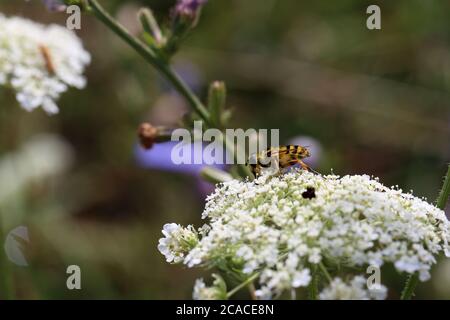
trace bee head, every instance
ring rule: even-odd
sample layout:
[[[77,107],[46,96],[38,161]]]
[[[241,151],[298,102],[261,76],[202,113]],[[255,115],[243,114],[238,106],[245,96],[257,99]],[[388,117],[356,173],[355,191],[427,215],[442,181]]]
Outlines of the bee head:
[[[308,148],[308,146],[304,147],[303,148],[303,152],[302,152],[304,157],[307,158],[305,157],[309,157],[311,156],[310,152]]]
[[[309,150],[307,148],[306,150],[306,157],[310,157],[311,155]]]

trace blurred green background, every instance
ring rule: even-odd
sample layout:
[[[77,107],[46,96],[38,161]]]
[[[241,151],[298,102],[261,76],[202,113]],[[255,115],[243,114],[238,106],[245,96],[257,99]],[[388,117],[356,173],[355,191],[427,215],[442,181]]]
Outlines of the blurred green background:
[[[378,176],[385,185],[396,185],[434,202],[450,155],[450,2],[442,0],[365,1],[351,0],[332,1],[264,0],[210,0],[203,11],[200,23],[175,58],[174,65],[202,98],[206,96],[208,83],[214,80],[225,80],[229,90],[229,103],[234,111],[232,127],[249,128],[280,128],[281,143],[286,143],[299,136],[311,138],[322,150],[315,166],[318,171],[341,174],[369,174]],[[200,225],[205,193],[196,178],[190,175],[140,167],[135,158],[138,125],[144,121],[159,124],[174,125],[188,108],[185,104],[144,60],[119,40],[93,17],[82,15],[82,29],[78,32],[93,60],[87,71],[88,86],[83,90],[70,90],[59,100],[60,114],[49,117],[40,109],[29,113],[20,108],[12,92],[0,88],[0,168],[11,155],[16,155],[39,134],[52,134],[71,147],[70,163],[56,174],[25,183],[0,204],[7,231],[24,224],[28,227],[30,240],[24,247],[28,267],[10,264],[16,298],[33,299],[106,299],[175,299],[190,298],[195,277],[205,276],[201,271],[168,265],[156,248],[163,224],[169,222]],[[150,6],[161,21],[167,20],[168,13],[175,1],[159,0],[137,1],[117,1],[101,1],[133,32],[140,32],[135,13],[142,6]],[[48,13],[39,0],[0,0],[0,12],[9,15],[19,15],[44,23],[65,23],[65,14]],[[450,265],[447,261],[435,268],[434,279],[418,287],[417,298],[450,298]],[[383,30],[367,30],[365,9],[371,4],[380,4]],[[82,290],[69,291],[66,287],[66,268],[74,263],[82,269]],[[381,280],[390,287],[390,298],[398,298],[403,282],[387,268]]]

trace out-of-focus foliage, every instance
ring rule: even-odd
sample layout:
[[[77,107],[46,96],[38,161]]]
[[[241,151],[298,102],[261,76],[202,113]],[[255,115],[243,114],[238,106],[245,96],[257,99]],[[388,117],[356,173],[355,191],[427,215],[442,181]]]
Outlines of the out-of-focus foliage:
[[[371,31],[366,28],[366,6],[376,3],[356,0],[335,1],[261,0],[210,0],[203,11],[199,25],[174,60],[175,67],[202,97],[206,97],[209,82],[222,79],[227,83],[229,100],[234,110],[233,127],[254,128],[280,128],[281,144],[299,136],[311,137],[319,142],[322,152],[316,169],[323,172],[373,174],[387,185],[396,184],[434,202],[450,155],[450,43],[449,2],[412,0],[379,2],[382,15],[382,31]],[[0,159],[14,153],[40,132],[58,135],[72,147],[72,166],[62,174],[32,183],[0,205],[1,214],[10,217],[6,230],[10,230],[21,224],[28,225],[30,240],[25,249],[29,267],[12,266],[16,296],[22,298],[141,298],[149,299],[191,298],[193,279],[201,274],[168,265],[156,249],[162,224],[168,221],[199,226],[205,197],[204,188],[193,175],[140,168],[135,158],[138,125],[145,120],[157,125],[175,124],[188,108],[164,80],[137,55],[92,17],[82,16],[82,29],[78,32],[93,60],[87,72],[88,86],[83,91],[71,90],[59,101],[60,115],[49,117],[40,110],[29,113],[19,107],[11,92],[0,87]],[[140,32],[136,12],[143,5],[151,6],[158,19],[166,19],[173,1],[158,0],[138,1],[116,1],[102,1],[134,33]],[[65,14],[47,13],[39,1],[1,0],[0,12],[10,15],[20,15],[42,22],[65,23]],[[73,263],[82,268],[82,291],[69,291],[66,287],[66,267]],[[436,288],[432,282],[419,286],[417,297],[450,298],[441,282]],[[382,280],[391,289],[390,297],[398,298],[402,284],[385,269]]]

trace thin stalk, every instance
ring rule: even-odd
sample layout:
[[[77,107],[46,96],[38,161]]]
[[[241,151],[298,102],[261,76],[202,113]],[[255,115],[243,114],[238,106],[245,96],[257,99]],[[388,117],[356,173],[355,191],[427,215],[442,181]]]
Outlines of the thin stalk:
[[[419,279],[418,274],[417,272],[407,277],[409,278],[407,278],[405,285],[401,295],[401,300],[410,300],[414,294],[415,286],[416,288]]]
[[[291,300],[297,300],[297,296],[295,288],[292,288],[291,291]]]
[[[329,273],[326,268],[321,261],[319,264],[319,267],[327,279],[327,280],[330,284],[332,281],[332,279]]]
[[[168,80],[183,97],[189,102],[193,109],[207,125],[211,125],[211,118],[208,111],[200,100],[190,88],[170,66],[167,61],[161,58],[158,53],[147,46],[141,41],[129,33],[128,30],[119,23],[95,0],[88,0],[90,7],[90,9],[98,19],[114,32],[137,52],[149,63],[165,76]],[[240,168],[240,173],[244,176],[253,177],[247,166],[241,164],[237,166]],[[226,138],[223,139],[225,147],[228,152],[234,151],[234,143],[232,143]]]
[[[436,206],[440,209],[444,210],[450,195],[450,165],[449,163],[448,168],[446,175],[444,179],[443,185],[439,193],[438,197],[436,201]],[[411,299],[414,294],[415,287],[417,286],[418,280],[418,273],[416,272],[408,277],[401,295],[401,300],[407,300]]]
[[[311,281],[308,287],[308,295],[310,300],[317,300],[318,298],[318,291],[319,275],[317,265],[314,265],[312,269],[313,269],[313,272]]]
[[[450,196],[450,165],[449,163],[447,173],[444,179],[443,185],[439,193],[439,195],[436,202],[436,206],[440,209],[444,210],[446,206],[448,200]]]
[[[202,119],[206,124],[211,125],[211,122],[209,113],[204,106],[200,100],[185,83],[173,70],[170,66],[163,64],[159,70],[165,75],[168,80],[172,83],[179,93],[185,97],[191,105],[195,111]]]
[[[164,60],[159,57],[157,53],[147,46],[141,41],[129,33],[128,30],[119,23],[95,0],[88,0],[90,6],[96,17],[128,44],[148,62],[158,70],[172,83],[179,93],[183,95],[202,119],[208,124],[210,124],[209,113],[198,98],[192,91]]]
[[[227,299],[228,299],[240,290],[245,287],[253,283],[254,280],[258,277],[260,273],[259,272],[254,274],[243,282],[231,290],[227,293]]]
[[[246,165],[242,164],[238,164],[238,157],[237,153],[235,149],[234,141],[230,141],[229,137],[225,134],[223,133],[220,137],[225,146],[225,148],[227,152],[232,154],[234,163],[238,166],[241,176],[245,177],[246,176],[252,179],[253,175],[250,170]]]

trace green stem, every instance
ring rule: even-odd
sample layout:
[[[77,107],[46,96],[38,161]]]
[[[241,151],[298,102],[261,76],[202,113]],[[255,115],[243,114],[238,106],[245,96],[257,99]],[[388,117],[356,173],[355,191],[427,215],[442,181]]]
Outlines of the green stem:
[[[297,295],[296,290],[297,289],[293,288],[291,290],[291,300],[297,300]]]
[[[96,17],[128,44],[148,62],[163,74],[172,83],[179,93],[183,95],[202,119],[208,124],[210,124],[210,120],[209,113],[198,98],[176,73],[172,69],[172,68],[159,57],[158,54],[138,39],[134,37],[119,23],[95,0],[88,0],[90,6]]]
[[[327,279],[327,280],[330,284],[332,281],[332,279],[329,273],[326,268],[321,261],[319,264],[319,267]]]
[[[318,291],[319,275],[317,265],[314,265],[312,269],[313,269],[312,278],[310,283],[308,287],[308,292],[310,301],[311,300],[317,300],[318,298]]]
[[[252,284],[255,279],[261,274],[259,272],[252,275],[252,276],[248,278],[243,282],[231,290],[227,293],[227,299],[228,299],[240,290],[245,287]]]
[[[96,17],[128,44],[148,62],[166,77],[168,81],[172,83],[176,90],[189,102],[193,109],[207,125],[212,125],[211,117],[208,111],[200,100],[179,76],[168,64],[166,60],[162,59],[159,54],[147,46],[141,41],[132,35],[119,23],[95,0],[87,0],[90,6],[90,10],[94,13]],[[247,176],[251,178],[252,174],[247,166],[241,164],[239,166],[241,176]],[[228,152],[234,151],[234,143],[232,143],[225,137],[223,140],[225,147]]]
[[[414,294],[414,291],[419,279],[418,277],[418,273],[414,273],[414,274],[409,275],[406,281],[405,286],[402,292],[401,296],[401,300],[410,300]]]
[[[440,209],[444,210],[445,208],[450,195],[450,165],[449,163],[447,173],[444,179],[443,185],[439,193],[439,195],[436,202],[436,206]]]
[[[438,197],[436,201],[436,206],[440,209],[444,210],[450,195],[450,165],[449,163],[448,168],[446,175],[444,179],[443,185],[439,193]],[[417,272],[408,277],[407,282],[406,280],[405,286],[402,292],[401,299],[403,300],[407,300],[411,299],[414,294],[414,291],[419,279]]]
[[[229,137],[225,134],[221,134],[220,138],[224,144],[227,152],[232,154],[234,159],[233,159],[235,164],[236,163],[239,169],[239,174],[243,177],[248,176],[251,180],[253,176],[253,175],[249,168],[245,165],[241,164],[238,164],[238,156],[235,147],[234,141],[230,141]]]
[[[211,125],[211,122],[209,113],[201,102],[198,98],[185,83],[173,70],[170,66],[166,65],[162,65],[160,70],[175,87],[179,93],[183,95],[188,101],[191,105],[197,114],[204,120],[206,124]]]

